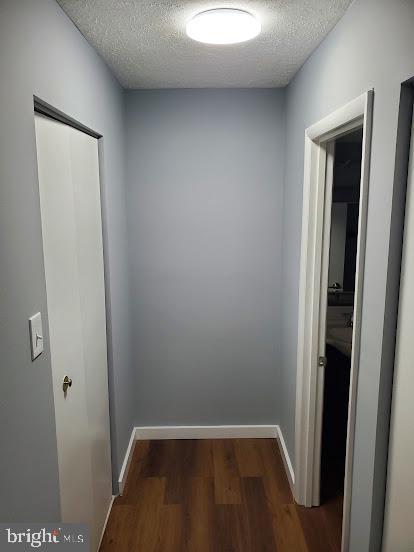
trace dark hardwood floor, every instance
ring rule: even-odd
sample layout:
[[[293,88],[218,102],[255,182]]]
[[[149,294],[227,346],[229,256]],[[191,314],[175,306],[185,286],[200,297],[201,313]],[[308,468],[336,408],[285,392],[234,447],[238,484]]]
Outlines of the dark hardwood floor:
[[[307,509],[297,506],[294,502],[276,440],[266,439],[235,439],[231,440],[170,440],[137,442],[123,496],[116,498],[108,522],[100,550],[106,552],[339,552],[341,533],[341,505],[338,499],[317,508]]]

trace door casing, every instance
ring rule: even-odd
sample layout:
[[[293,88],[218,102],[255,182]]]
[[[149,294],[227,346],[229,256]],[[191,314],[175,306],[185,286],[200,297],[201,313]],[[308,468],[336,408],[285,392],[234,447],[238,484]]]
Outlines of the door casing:
[[[370,90],[305,130],[305,151],[299,301],[295,438],[295,480],[294,491],[296,502],[305,506],[319,505],[321,432],[322,428],[323,370],[319,370],[318,359],[320,350],[321,292],[324,248],[326,244],[324,229],[325,213],[331,192],[327,191],[327,162],[329,170],[329,144],[337,138],[362,127],[363,133],[356,273],[352,353],[348,416],[342,539],[342,552],[347,552],[349,547],[349,529],[351,505],[351,489],[356,406],[356,397],[359,363],[362,301],[366,235],[369,173],[374,91]]]

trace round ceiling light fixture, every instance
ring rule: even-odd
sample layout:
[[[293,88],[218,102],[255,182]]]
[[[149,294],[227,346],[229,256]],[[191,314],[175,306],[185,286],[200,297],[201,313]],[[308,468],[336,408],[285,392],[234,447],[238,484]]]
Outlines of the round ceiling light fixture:
[[[187,23],[186,30],[188,36],[194,40],[209,44],[215,44],[220,45],[233,44],[247,41],[257,36],[261,31],[261,23],[250,13],[243,10],[228,8],[220,8],[206,11],[197,14]]]

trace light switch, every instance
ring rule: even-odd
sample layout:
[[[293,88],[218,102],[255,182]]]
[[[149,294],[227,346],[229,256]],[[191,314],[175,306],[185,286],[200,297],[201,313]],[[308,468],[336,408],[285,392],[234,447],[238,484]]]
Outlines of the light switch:
[[[43,335],[41,314],[40,312],[29,318],[29,324],[31,344],[32,360],[36,359],[43,351]]]

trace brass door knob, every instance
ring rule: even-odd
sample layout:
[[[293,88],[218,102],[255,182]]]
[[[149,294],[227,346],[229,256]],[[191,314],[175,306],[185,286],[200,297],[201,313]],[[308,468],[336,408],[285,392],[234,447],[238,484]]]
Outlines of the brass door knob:
[[[66,374],[63,380],[63,391],[66,392],[68,388],[72,386],[72,379],[70,379]]]

